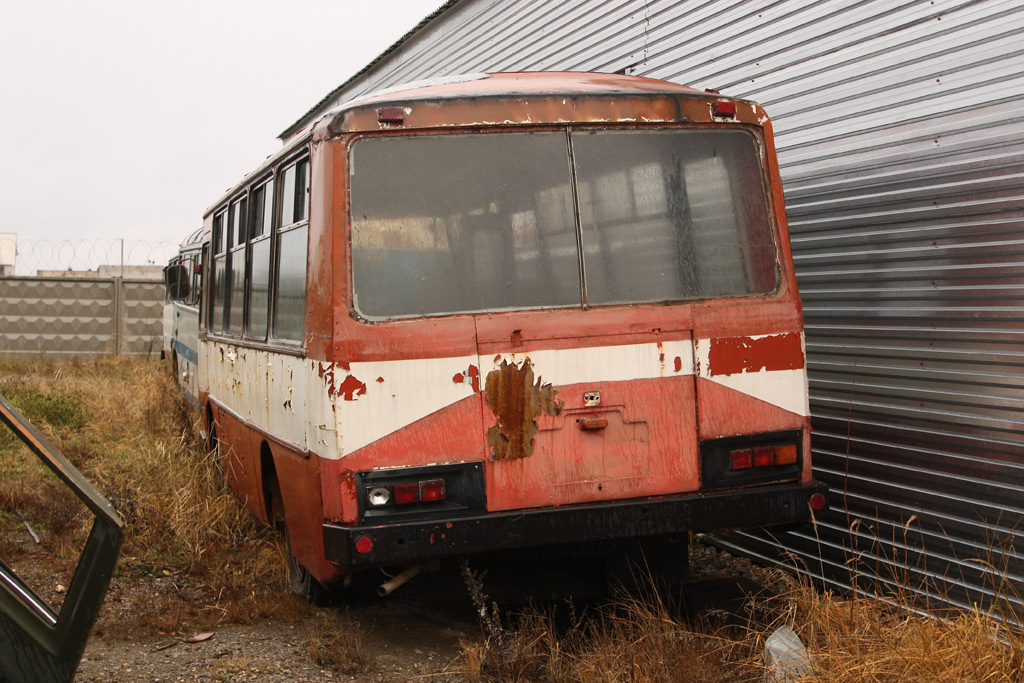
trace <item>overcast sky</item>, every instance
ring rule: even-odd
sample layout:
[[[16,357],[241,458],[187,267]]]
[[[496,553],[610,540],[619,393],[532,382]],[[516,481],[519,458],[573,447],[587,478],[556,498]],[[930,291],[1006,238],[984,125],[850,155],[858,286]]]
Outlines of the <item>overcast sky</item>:
[[[440,5],[443,0],[289,0],[178,0],[162,3],[139,0],[0,0],[0,126],[5,162],[0,168],[0,233],[17,233],[20,240],[117,239],[177,242],[200,225],[203,210],[281,145],[275,136]]]

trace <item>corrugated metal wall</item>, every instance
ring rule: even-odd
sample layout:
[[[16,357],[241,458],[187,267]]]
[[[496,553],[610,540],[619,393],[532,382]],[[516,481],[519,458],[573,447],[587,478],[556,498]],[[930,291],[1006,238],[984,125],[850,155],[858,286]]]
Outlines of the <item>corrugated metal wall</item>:
[[[439,75],[496,70],[577,70],[618,71],[661,78],[757,100],[766,107],[775,125],[799,280],[805,304],[816,474],[832,486],[835,509],[819,519],[818,529],[779,537],[807,572],[844,587],[860,581],[857,572],[913,586],[924,583],[959,606],[987,600],[1006,578],[1018,586],[1024,575],[1024,498],[1024,171],[1024,3],[1014,2],[864,0],[840,3],[827,0],[642,2],[468,0],[451,6],[337,94],[335,103],[381,87]],[[780,547],[761,534],[732,534],[720,542],[756,555],[777,558]]]
[[[0,279],[0,356],[30,356],[43,355],[66,358],[83,358],[118,355],[123,356],[159,357],[162,348],[164,288],[161,282],[115,278],[61,278],[12,277]]]

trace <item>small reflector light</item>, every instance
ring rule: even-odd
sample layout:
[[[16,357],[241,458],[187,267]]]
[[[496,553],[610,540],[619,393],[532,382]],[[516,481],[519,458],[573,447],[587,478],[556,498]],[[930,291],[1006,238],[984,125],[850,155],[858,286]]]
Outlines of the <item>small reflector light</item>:
[[[371,538],[367,536],[359,536],[355,541],[355,550],[361,554],[366,554],[373,550],[373,542]]]
[[[398,505],[414,503],[419,502],[419,484],[415,482],[410,483],[396,484],[393,487],[394,504]]]
[[[378,110],[378,121],[381,123],[403,123],[405,111],[400,107],[384,107]]]
[[[712,112],[715,117],[731,118],[735,118],[736,114],[736,102],[718,101],[712,102]]]
[[[774,447],[761,447],[752,450],[752,463],[754,467],[760,467],[775,465],[774,456]]]
[[[391,495],[390,490],[386,487],[374,487],[369,490],[368,495],[368,500],[371,506],[382,506],[388,504],[390,501]]]
[[[445,487],[443,478],[434,480],[424,481],[419,484],[419,492],[420,500],[424,502],[445,500]]]
[[[730,452],[730,470],[746,469],[752,466],[753,451],[750,449],[734,450]]]
[[[797,446],[794,444],[790,444],[786,445],[775,446],[775,464],[781,465],[790,464],[795,464],[797,461]]]
[[[815,493],[810,497],[809,502],[811,508],[816,511],[822,510],[825,506],[826,502],[825,496],[820,493]]]

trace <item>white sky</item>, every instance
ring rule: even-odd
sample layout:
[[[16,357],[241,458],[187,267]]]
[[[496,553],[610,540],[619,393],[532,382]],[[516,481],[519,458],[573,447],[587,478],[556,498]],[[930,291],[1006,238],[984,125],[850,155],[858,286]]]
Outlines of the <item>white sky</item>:
[[[442,4],[443,0],[253,0],[178,0],[162,3],[139,0],[0,0],[0,141],[6,157],[0,168],[0,233],[17,233],[19,241],[115,239],[178,242],[200,225],[203,210],[281,145],[275,136]]]

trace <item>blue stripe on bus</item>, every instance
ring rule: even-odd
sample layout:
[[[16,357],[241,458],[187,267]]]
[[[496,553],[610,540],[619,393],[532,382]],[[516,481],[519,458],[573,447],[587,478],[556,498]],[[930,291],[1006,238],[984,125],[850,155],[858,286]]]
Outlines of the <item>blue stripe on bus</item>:
[[[197,350],[186,345],[178,339],[175,339],[174,342],[177,353],[183,357],[187,361],[196,365],[198,361],[198,354]]]

